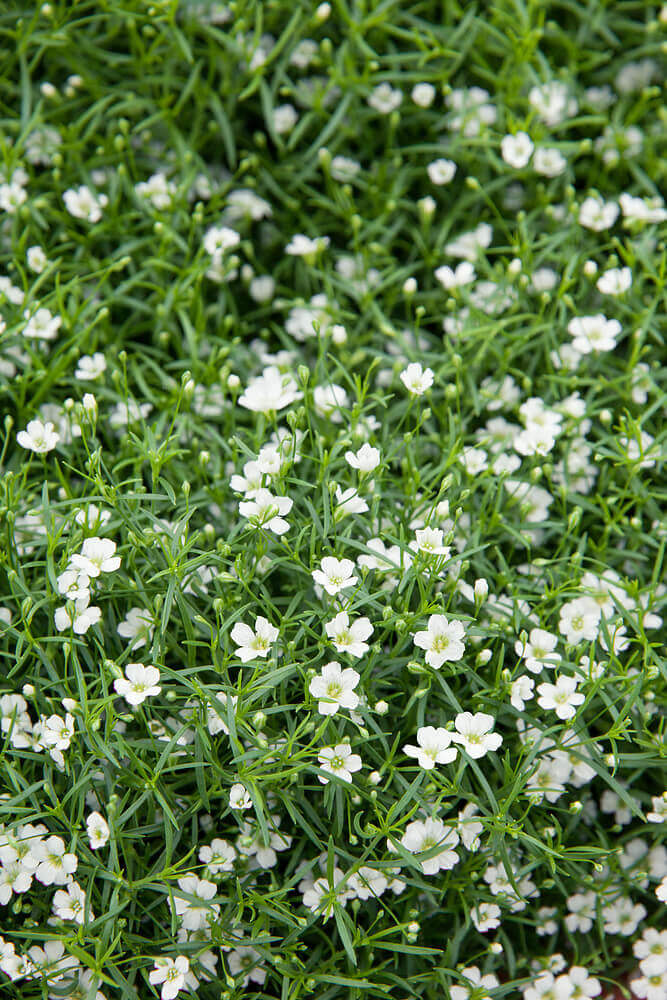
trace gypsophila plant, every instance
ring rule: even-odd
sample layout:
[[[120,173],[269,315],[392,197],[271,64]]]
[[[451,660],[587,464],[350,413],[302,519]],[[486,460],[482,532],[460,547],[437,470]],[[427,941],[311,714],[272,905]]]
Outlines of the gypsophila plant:
[[[239,998],[387,1000],[664,1000],[667,996],[664,585],[667,250],[665,69],[667,8],[651,2],[305,0],[55,0],[35,6],[6,2],[0,12],[0,400],[0,994],[4,1000],[235,1000]]]

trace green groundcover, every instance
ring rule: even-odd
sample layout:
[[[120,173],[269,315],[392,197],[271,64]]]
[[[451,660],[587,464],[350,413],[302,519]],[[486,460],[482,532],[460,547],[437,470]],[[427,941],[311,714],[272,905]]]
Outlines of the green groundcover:
[[[164,0],[60,0],[36,5],[0,3],[0,997],[4,1000],[368,1000],[667,1000],[667,894],[664,611],[667,407],[666,293],[667,7],[644,0],[380,0],[183,2]]]

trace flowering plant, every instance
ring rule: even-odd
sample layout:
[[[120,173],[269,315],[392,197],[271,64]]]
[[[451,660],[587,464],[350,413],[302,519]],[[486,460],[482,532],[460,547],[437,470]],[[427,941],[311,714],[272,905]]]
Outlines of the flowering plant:
[[[327,3],[55,0],[0,18],[3,55],[0,185],[0,813],[0,995],[8,1000],[109,1000],[257,998],[522,1000],[667,996],[665,727],[664,584],[665,307],[664,102],[660,93],[667,12],[653,4],[363,2]]]

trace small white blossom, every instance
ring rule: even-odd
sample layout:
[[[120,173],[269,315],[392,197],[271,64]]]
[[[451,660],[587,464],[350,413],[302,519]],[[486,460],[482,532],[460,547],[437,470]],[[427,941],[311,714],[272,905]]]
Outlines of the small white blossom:
[[[369,647],[366,641],[372,635],[373,629],[370,620],[366,617],[359,618],[351,623],[347,612],[340,612],[335,618],[325,624],[325,630],[337,651],[347,653],[352,656],[358,658],[368,652]]]
[[[457,661],[461,659],[465,651],[463,640],[465,633],[464,624],[458,620],[449,621],[444,615],[435,614],[429,617],[426,630],[417,632],[414,637],[414,644],[420,648],[426,650],[426,662],[437,670],[447,661]]]
[[[44,423],[40,420],[36,419],[28,423],[26,430],[18,432],[17,437],[18,444],[25,449],[33,451],[39,454],[44,454],[54,449],[60,440],[60,435],[55,429],[54,424],[49,421]]]
[[[436,764],[443,764],[452,762],[457,756],[457,748],[451,747],[452,735],[449,731],[442,727],[425,726],[418,729],[417,734],[417,746],[408,744],[403,746],[403,750],[408,756],[416,758],[420,767],[426,770],[432,770]]]
[[[433,384],[434,378],[432,370],[429,368],[423,369],[420,363],[411,363],[407,367],[400,375],[401,380],[412,396],[422,396]]]
[[[351,467],[362,473],[371,473],[380,463],[380,451],[366,443],[360,447],[356,453],[349,451],[345,451],[345,459]]]
[[[249,625],[237,622],[231,632],[231,638],[237,645],[235,655],[245,663],[258,658],[266,658],[279,634],[279,630],[268,622],[262,615],[256,618],[254,631]]]
[[[69,189],[64,192],[63,199],[66,209],[73,217],[93,223],[99,222],[102,217],[102,211],[108,203],[108,198],[104,194],[96,196],[87,186],[83,185],[76,189]]]
[[[509,165],[517,169],[525,167],[529,162],[533,152],[534,146],[532,141],[526,132],[519,132],[514,135],[506,135],[501,142],[501,154],[504,161]]]
[[[229,798],[229,804],[231,809],[240,811],[244,811],[252,807],[252,799],[243,783],[234,783],[230,791]]]
[[[502,743],[502,735],[490,731],[494,728],[495,721],[491,715],[482,712],[476,713],[464,712],[458,714],[455,719],[455,726],[456,732],[452,733],[452,741],[459,743],[468,756],[474,759],[480,759],[488,752],[497,750]]]
[[[155,959],[155,966],[149,975],[149,982],[153,985],[161,985],[161,1000],[173,1000],[182,989],[186,988],[186,978],[190,969],[190,964],[188,958],[181,955],[174,959],[167,957],[160,957]]]
[[[438,852],[433,856],[420,860],[422,871],[425,875],[434,875],[441,871],[451,870],[459,862],[459,856],[455,849],[459,843],[459,836],[455,828],[446,826],[440,819],[430,818],[423,821],[418,820],[409,823],[401,840],[401,845],[407,850],[414,854],[420,854],[438,848]]]
[[[342,669],[338,662],[333,661],[323,666],[320,673],[311,679],[309,686],[310,693],[319,700],[318,705],[318,712],[323,715],[332,716],[336,714],[340,708],[353,710],[359,705],[359,696],[354,692],[360,678],[358,672],[351,668]]]
[[[353,753],[349,744],[341,743],[334,746],[323,748],[318,755],[319,767],[324,771],[348,783],[352,783],[352,774],[360,770],[362,766],[361,756]],[[328,779],[323,775],[318,775],[319,781],[323,784],[328,784]]]
[[[86,825],[90,846],[92,850],[96,850],[106,845],[110,836],[110,830],[108,825],[101,813],[95,811],[90,813],[86,820]]]
[[[114,680],[114,690],[132,706],[141,705],[147,698],[156,696],[161,691],[159,670],[153,666],[147,666],[137,663],[127,663],[124,669],[125,677]]]
[[[348,559],[339,560],[331,556],[322,558],[320,568],[311,572],[314,582],[324,588],[327,593],[332,596],[347,588],[354,586],[357,582],[357,577],[353,575],[355,567],[353,562]]]
[[[555,684],[545,683],[539,685],[537,689],[538,695],[538,703],[543,709],[554,710],[560,719],[569,720],[575,716],[577,707],[585,702],[585,696],[577,690],[577,678],[559,674]]]
[[[429,178],[434,185],[439,186],[445,185],[451,182],[456,174],[457,166],[453,161],[443,158],[439,158],[428,165],[427,170]]]

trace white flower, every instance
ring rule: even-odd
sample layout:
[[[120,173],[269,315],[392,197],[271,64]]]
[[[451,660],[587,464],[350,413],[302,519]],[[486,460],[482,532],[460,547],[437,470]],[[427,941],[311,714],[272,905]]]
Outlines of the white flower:
[[[362,865],[358,870],[349,877],[347,885],[349,889],[358,899],[367,900],[371,898],[378,898],[385,892],[388,887],[388,878],[381,872],[368,866]]]
[[[322,748],[318,755],[318,761],[321,769],[348,783],[352,783],[352,774],[360,770],[362,766],[361,756],[353,753],[350,745],[346,743],[341,743],[334,746]],[[319,781],[323,784],[327,784],[328,780],[324,775],[318,775]]]
[[[323,557],[320,564],[321,568],[312,572],[314,582],[322,586],[327,593],[332,596],[356,584],[358,578],[353,575],[355,567],[353,562],[348,559],[339,560],[334,557]]]
[[[640,430],[637,437],[630,438],[624,434],[619,437],[619,443],[625,450],[630,461],[638,463],[639,468],[652,468],[656,465],[656,460],[660,455],[660,450],[658,446],[655,446],[655,439],[651,435],[644,431]]]
[[[252,799],[243,783],[234,783],[230,789],[229,800],[230,809],[244,811],[252,807]]]
[[[458,620],[449,621],[444,615],[434,614],[429,617],[426,630],[417,632],[414,637],[414,643],[417,647],[426,650],[426,662],[437,670],[447,661],[457,661],[461,659],[465,651],[465,646],[462,640],[465,634],[464,624]]]
[[[110,836],[110,830],[108,825],[101,813],[94,811],[88,815],[86,822],[87,831],[91,849],[96,850],[106,845]]]
[[[177,190],[175,184],[167,179],[164,173],[160,172],[152,175],[146,182],[138,182],[135,186],[135,192],[139,198],[150,201],[157,210],[167,210],[171,205]]]
[[[600,232],[613,226],[619,214],[619,206],[614,202],[605,202],[598,198],[590,196],[583,201],[580,207],[578,220],[581,225],[596,232]]]
[[[538,695],[538,703],[543,709],[554,710],[559,718],[565,720],[573,718],[576,713],[576,707],[585,701],[585,696],[577,691],[577,678],[565,675],[558,675],[555,684],[545,683],[539,685],[537,689]]]
[[[223,873],[232,871],[236,857],[236,852],[233,846],[223,839],[219,838],[214,838],[210,845],[205,845],[200,848],[198,855],[200,861],[206,865],[207,873],[214,877]]]
[[[55,339],[62,323],[62,317],[58,315],[52,315],[48,308],[40,307],[32,315],[29,309],[24,310],[24,317],[27,321],[22,333],[26,339],[34,339],[48,341]]]
[[[605,902],[602,912],[604,923],[604,929],[607,934],[619,934],[627,937],[634,935],[639,925],[647,914],[646,908],[641,904],[633,904],[632,900],[626,897],[622,897],[612,902]]]
[[[342,669],[340,664],[336,661],[331,661],[323,666],[320,674],[312,678],[309,685],[309,690],[313,697],[319,699],[318,710],[319,714],[332,716],[336,714],[340,708],[353,710],[359,705],[359,697],[354,691],[359,681],[359,674],[352,668]]]
[[[161,984],[161,1000],[173,1000],[181,989],[186,987],[186,977],[190,969],[190,964],[187,957],[181,955],[174,959],[167,957],[160,957],[155,959],[155,966],[149,975],[149,982],[153,985]]]
[[[124,619],[117,627],[117,632],[121,637],[132,640],[129,648],[133,651],[142,647],[153,638],[154,626],[151,614],[146,610],[134,606],[126,615]]]
[[[280,631],[268,622],[266,618],[258,616],[255,622],[255,631],[247,624],[237,622],[231,632],[231,637],[238,647],[235,651],[235,655],[245,663],[258,657],[265,658],[268,654],[272,645],[278,637]]]
[[[601,293],[616,296],[621,295],[631,287],[632,283],[632,271],[630,267],[610,269],[603,273],[596,282],[596,286]]]
[[[447,557],[450,555],[450,547],[443,545],[443,535],[444,533],[442,529],[433,529],[428,527],[423,529],[418,529],[415,534],[415,540],[410,547],[428,555],[444,556]]]
[[[473,264],[466,260],[462,261],[454,268],[444,264],[435,270],[435,277],[445,290],[450,290],[470,284],[475,280],[476,274]]]
[[[105,509],[101,509],[95,503],[91,503],[76,511],[75,520],[77,524],[90,530],[98,529],[104,526],[111,518],[111,512]]]
[[[459,842],[459,836],[455,828],[445,826],[441,819],[429,818],[424,821],[414,821],[409,823],[401,840],[401,845],[413,854],[418,854],[438,848],[438,852],[434,856],[421,860],[422,872],[426,875],[433,875],[442,870],[451,870],[459,862],[459,856],[455,849]]]
[[[621,332],[621,324],[615,319],[607,319],[602,313],[591,316],[575,317],[568,324],[568,331],[573,338],[572,347],[581,354],[588,354],[594,351],[606,351],[613,350],[616,345],[616,341]]]
[[[466,849],[472,852],[476,852],[481,847],[480,836],[484,829],[483,825],[476,817],[479,809],[475,803],[468,803],[458,814],[458,831],[461,838],[461,841]]]
[[[512,683],[511,688],[511,703],[518,711],[523,711],[525,707],[525,702],[534,698],[534,683],[533,679],[525,675],[516,678]]]
[[[447,255],[465,259],[474,262],[479,255],[481,251],[489,247],[493,236],[492,227],[487,223],[480,223],[475,230],[462,234],[446,245],[444,251]]]
[[[90,578],[96,578],[103,572],[113,572],[121,566],[121,558],[115,555],[116,543],[109,539],[93,536],[84,540],[81,553],[72,556],[71,563]]]
[[[383,82],[374,88],[368,98],[368,104],[375,110],[383,114],[388,114],[399,107],[402,102],[403,96],[402,92],[398,89],[392,88],[388,82]]]
[[[345,451],[345,459],[350,466],[362,473],[371,473],[380,463],[380,453],[378,449],[373,447],[365,442],[358,450],[356,454],[351,451]]]
[[[400,375],[401,380],[412,396],[421,396],[432,386],[434,379],[433,371],[429,368],[423,369],[420,363],[411,363],[407,367]]]
[[[455,175],[457,167],[452,160],[441,158],[434,161],[428,165],[427,170],[429,178],[434,185],[439,186],[447,184],[451,182]]]
[[[667,220],[667,214],[662,199],[658,196],[651,199],[644,199],[632,196],[626,192],[620,195],[619,199],[625,226],[635,223],[659,223]]]
[[[660,796],[652,796],[652,809],[646,813],[646,818],[647,822],[658,824],[667,822],[667,791]]]
[[[372,634],[373,630],[370,620],[366,617],[362,617],[351,623],[347,612],[340,612],[335,618],[325,624],[325,629],[327,634],[338,652],[345,652],[352,656],[359,658],[367,652],[369,647],[366,641]]]
[[[667,993],[667,969],[649,976],[645,974],[631,980],[630,987],[633,993],[644,1000],[663,1000]],[[656,890],[656,895],[664,902],[667,895],[665,888],[667,885],[667,876]]]
[[[257,525],[270,531],[279,536],[285,534],[289,529],[289,524],[283,516],[290,513],[294,502],[290,497],[275,496],[267,489],[261,488],[253,492],[252,499],[247,499],[239,502],[239,513],[244,517],[256,521]]]
[[[175,892],[174,897],[174,909],[182,927],[187,931],[192,931],[196,932],[206,928],[219,913],[219,905],[210,902],[217,893],[217,886],[209,880],[199,878],[197,874],[188,874],[178,879],[178,886],[181,891],[195,899],[187,899]]]
[[[335,905],[345,906],[350,897],[350,892],[348,885],[340,886],[345,877],[343,873],[338,867],[334,867],[332,874],[333,885],[330,885],[327,877],[320,877],[312,883],[308,882],[303,885],[303,903],[311,912],[320,914],[326,922],[333,915]]]
[[[519,639],[515,644],[515,651],[518,656],[524,659],[526,668],[533,673],[538,674],[545,667],[553,668],[561,661],[561,655],[555,651],[558,640],[556,636],[551,633],[539,628],[533,628],[530,633],[529,641],[524,644]]]
[[[27,194],[24,188],[18,183],[14,182],[10,183],[0,183],[0,209],[10,214],[15,214],[16,210],[27,200]]]
[[[234,949],[228,956],[228,963],[230,971],[234,976],[243,975],[241,986],[246,987],[251,981],[262,985],[266,979],[266,970],[257,964],[262,960],[260,954],[253,947],[244,945]]]
[[[451,747],[452,739],[452,734],[443,727],[424,726],[417,730],[417,740],[418,746],[410,745],[404,745],[403,750],[408,756],[416,758],[420,767],[426,770],[432,770],[436,764],[443,764],[452,762],[457,756],[457,748]]]
[[[583,893],[575,893],[567,899],[567,905],[569,912],[564,921],[566,928],[572,932],[579,931],[586,934],[592,927],[596,916],[596,906],[597,894],[591,890]]]
[[[59,750],[64,750],[68,749],[75,731],[74,718],[70,713],[67,713],[64,720],[60,716],[55,714],[45,719],[42,717],[42,731],[41,740],[45,746]]]
[[[359,514],[367,512],[369,509],[367,502],[361,497],[360,497],[356,488],[352,487],[342,490],[340,486],[336,485],[335,490],[336,510],[344,512],[346,514]]]
[[[331,161],[330,167],[331,175],[334,179],[342,183],[350,182],[361,171],[361,165],[356,161],[350,158],[338,155],[334,157]]]
[[[17,441],[20,446],[26,449],[42,454],[48,452],[56,447],[60,439],[60,434],[56,431],[53,423],[48,421],[44,424],[41,420],[35,419],[28,423],[26,430],[18,432],[17,437]]]
[[[552,80],[540,85],[532,87],[528,95],[530,104],[545,123],[551,127],[555,127],[567,118],[576,115],[578,106],[576,99],[569,94],[567,85],[557,80]]]
[[[565,637],[567,643],[574,646],[583,640],[592,641],[597,638],[601,614],[599,605],[592,597],[584,596],[566,603],[560,610],[559,630]]]
[[[17,851],[12,847],[8,845],[0,848],[0,905],[6,906],[10,901],[13,893],[23,893],[30,889],[32,882],[32,872],[23,866]]]
[[[55,892],[53,900],[53,911],[55,916],[63,920],[69,920],[79,924],[84,924],[86,901],[86,894],[75,881],[71,881],[65,888]],[[88,915],[90,919],[94,919],[94,915],[89,911]]]
[[[102,615],[100,608],[89,604],[90,597],[87,593],[55,611],[54,618],[55,627],[60,632],[72,628],[75,634],[82,635],[86,633],[90,627],[101,621]]]
[[[213,226],[208,229],[204,235],[203,244],[205,251],[213,257],[219,256],[238,245],[241,239],[239,233],[229,227],[221,226]]]
[[[78,860],[75,854],[67,852],[64,841],[59,836],[50,836],[45,839],[37,841],[31,848],[31,854],[38,862],[34,877],[44,885],[63,885],[68,883],[78,866]]]
[[[238,400],[239,405],[254,412],[268,413],[281,410],[303,396],[297,389],[297,384],[289,374],[282,374],[277,367],[270,366],[259,376],[250,382]]]
[[[458,458],[468,474],[468,475],[475,476],[484,471],[488,468],[487,453],[483,448],[465,447]]]
[[[477,1000],[490,1000],[487,990],[492,990],[500,985],[496,976],[491,973],[482,976],[478,966],[471,966],[461,970],[459,974],[467,982],[467,986],[453,985],[449,987],[450,1000],[469,1000],[473,997]]]
[[[229,730],[227,721],[227,709],[231,707],[231,713],[233,716],[236,712],[238,701],[238,696],[234,695],[229,695],[223,692],[217,692],[215,696],[220,705],[212,700],[207,705],[207,727],[211,735],[216,735],[221,732],[229,735]]]
[[[107,366],[105,356],[100,352],[95,352],[92,356],[85,355],[80,357],[75,372],[75,377],[79,380],[96,380],[103,374]]]
[[[108,204],[108,198],[104,194],[96,196],[87,186],[83,185],[76,189],[69,189],[64,192],[63,199],[67,211],[74,217],[93,223],[99,222],[102,217],[102,209]]]
[[[459,743],[468,756],[474,759],[482,758],[488,751],[496,751],[502,743],[502,735],[490,731],[494,728],[495,721],[491,715],[482,712],[476,713],[464,712],[457,714],[455,721],[456,732],[452,733],[452,741]]]
[[[146,403],[138,404],[135,399],[128,398],[115,404],[109,414],[109,424],[114,430],[119,430],[135,422],[139,422],[149,415],[153,408],[151,403]]]
[[[162,690],[159,684],[160,676],[159,670],[153,666],[147,666],[137,663],[127,663],[124,669],[125,677],[114,680],[114,690],[132,706],[137,706],[143,703],[147,698],[156,696]]]
[[[517,169],[525,167],[530,160],[534,147],[533,143],[527,133],[521,131],[513,135],[506,135],[501,142],[501,154],[504,161],[509,165]]]
[[[314,239],[302,234],[295,234],[285,248],[285,253],[292,256],[300,256],[310,259],[315,257],[329,245],[330,241],[329,237],[325,236],[319,236]]]
[[[321,416],[329,418],[334,423],[342,423],[343,419],[343,415],[342,411],[348,406],[349,398],[347,392],[339,385],[335,384],[331,384],[326,386],[318,386],[314,389],[313,396],[313,402],[317,413]]]
[[[557,977],[554,984],[554,995],[557,1000],[570,1000],[570,998],[583,998],[583,1000],[597,996],[602,992],[602,987],[598,980],[590,976],[584,967],[572,966],[567,973]]]
[[[500,918],[501,912],[500,908],[497,904],[482,902],[477,905],[472,909],[470,914],[472,921],[476,928],[480,933],[485,933],[500,926]]]
[[[436,95],[436,88],[430,83],[423,82],[415,85],[411,92],[411,97],[414,103],[418,106],[424,108],[430,107],[434,100]]]
[[[275,132],[280,135],[290,132],[298,121],[298,113],[292,104],[286,104],[276,107],[273,111],[273,127]]]
[[[560,175],[567,169],[567,161],[557,148],[541,148],[536,150],[533,159],[533,166],[536,172],[544,176],[552,178]]]

